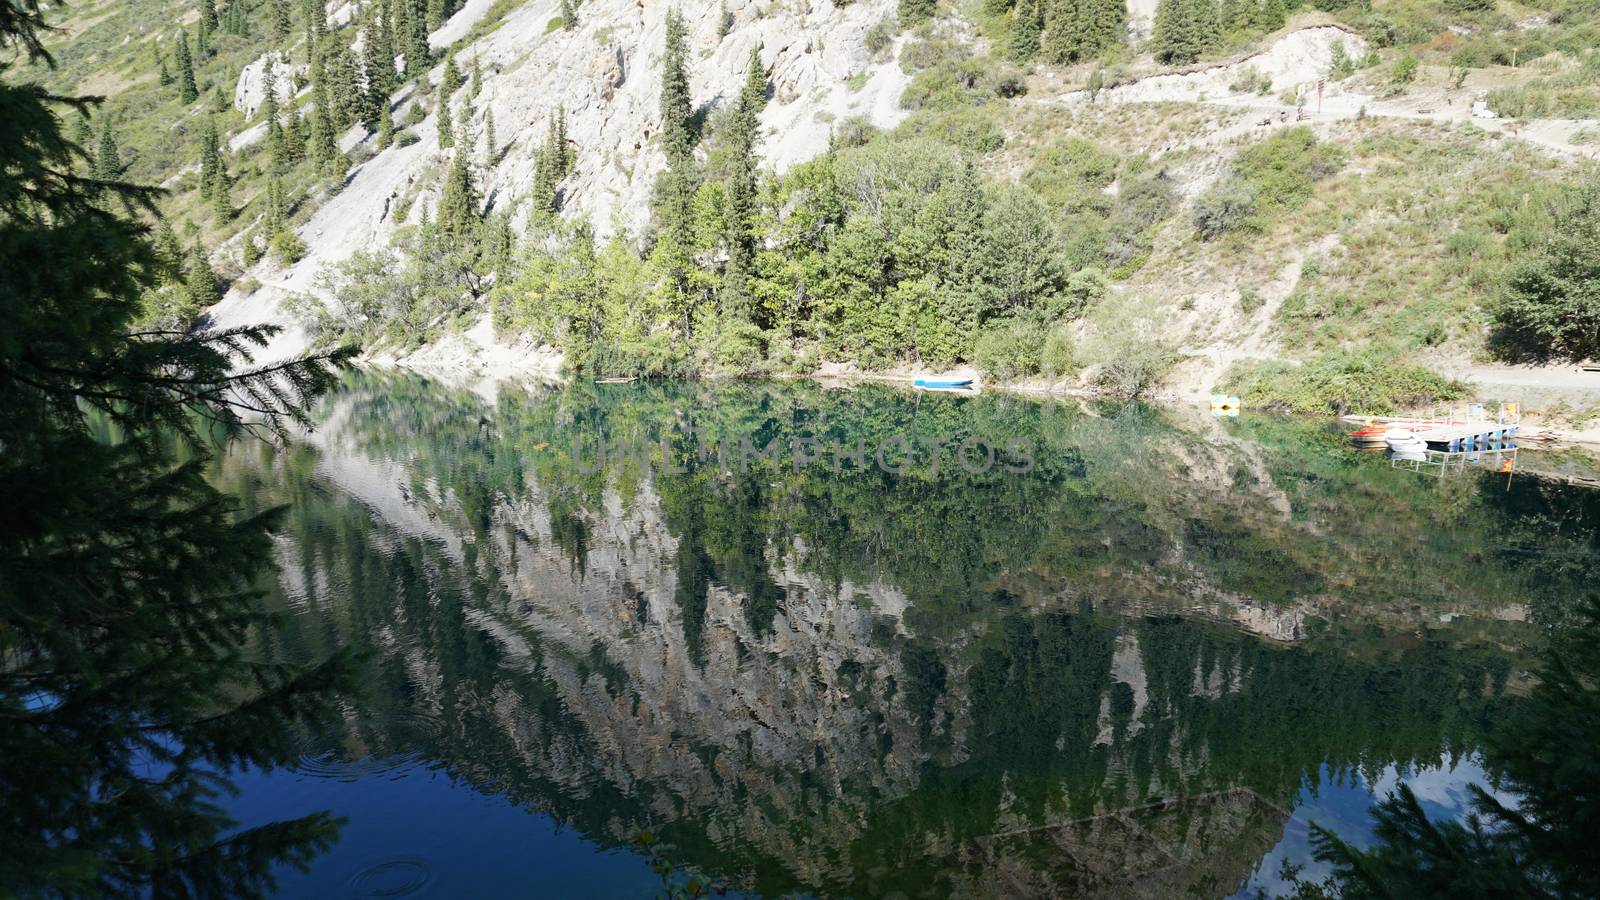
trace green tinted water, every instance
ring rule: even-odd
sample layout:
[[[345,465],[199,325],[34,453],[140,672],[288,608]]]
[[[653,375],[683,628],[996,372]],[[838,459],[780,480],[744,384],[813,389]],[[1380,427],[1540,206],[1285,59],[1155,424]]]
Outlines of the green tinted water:
[[[220,478],[252,506],[291,505],[271,599],[289,615],[284,633],[262,637],[264,654],[308,661],[351,643],[367,651],[368,680],[339,733],[308,735],[298,768],[246,777],[233,809],[247,823],[328,807],[351,818],[343,840],[304,873],[285,872],[285,894],[647,896],[663,887],[638,839],[652,834],[657,861],[760,895],[905,896],[1063,894],[1223,896],[1277,885],[1281,861],[1303,862],[1309,820],[1361,836],[1373,792],[1406,777],[1443,812],[1459,811],[1483,724],[1527,686],[1523,667],[1540,634],[1595,577],[1600,497],[1527,474],[1425,478],[1345,447],[1331,427],[1263,418],[1218,420],[1186,411],[792,384],[544,386],[473,392],[409,377],[363,375],[325,405],[306,443],[278,453],[241,445],[225,458]],[[596,459],[600,438],[634,452]]]

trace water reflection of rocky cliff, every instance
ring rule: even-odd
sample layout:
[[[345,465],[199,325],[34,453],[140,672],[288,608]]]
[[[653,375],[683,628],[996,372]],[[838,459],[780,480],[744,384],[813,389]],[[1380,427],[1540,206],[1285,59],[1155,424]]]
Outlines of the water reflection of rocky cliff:
[[[397,759],[418,753],[478,786],[556,815],[605,844],[653,827],[689,862],[762,892],[997,894],[1230,892],[1281,834],[1297,789],[1320,769],[1430,762],[1473,747],[1472,714],[1505,690],[1520,626],[1493,617],[1509,600],[1538,604],[1517,574],[1482,566],[1492,522],[1440,537],[1429,518],[1480,501],[1463,487],[1410,509],[1410,531],[1372,496],[1408,499],[1418,482],[1374,469],[1354,474],[1321,461],[1316,436],[1203,425],[1188,430],[1146,410],[1110,414],[996,398],[963,402],[866,389],[841,398],[810,386],[504,391],[493,401],[408,380],[353,385],[306,446],[252,467],[236,456],[225,476],[254,483],[262,501],[295,500],[294,527],[282,544],[283,602],[299,612],[283,652],[310,656],[347,640],[374,646],[371,688],[351,711],[346,755]],[[564,449],[571,428],[656,438],[663,425],[779,436],[826,418],[829,429],[1017,433],[1038,441],[1040,465],[1026,476],[804,472],[718,468],[685,450],[681,475],[624,468],[582,476]]]

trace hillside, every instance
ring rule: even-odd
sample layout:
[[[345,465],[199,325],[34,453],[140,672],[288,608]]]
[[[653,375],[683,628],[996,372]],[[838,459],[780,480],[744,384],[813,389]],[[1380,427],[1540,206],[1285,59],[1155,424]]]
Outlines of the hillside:
[[[615,0],[470,0],[459,8],[381,2],[312,6],[111,1],[73,5],[50,44],[58,66],[38,73],[53,90],[108,95],[81,141],[114,135],[125,179],[164,184],[175,255],[202,246],[226,296],[191,298],[182,262],[151,315],[221,327],[264,321],[288,326],[266,353],[280,358],[316,343],[358,339],[373,358],[496,371],[572,369],[596,375],[842,371],[964,367],[1041,388],[1202,394],[1221,384],[1302,409],[1323,376],[1360,382],[1350,399],[1382,407],[1450,395],[1450,385],[1417,367],[1456,376],[1498,355],[1489,311],[1511,266],[1543,245],[1560,197],[1594,174],[1600,147],[1600,14],[1590,2],[1345,3],[1209,5],[1233,24],[1190,46],[1149,2],[1111,9],[1121,25],[1075,34],[1042,12],[1031,34],[1023,5],[882,0],[657,4]],[[670,20],[680,13],[687,102],[676,126],[662,99]],[[160,78],[177,64],[176,20],[208,51],[195,54],[196,100]],[[374,101],[370,45],[399,50],[387,104]],[[281,138],[269,134],[262,68],[273,55]],[[203,162],[207,122],[218,131],[223,200]],[[431,55],[407,64],[404,50],[423,38]],[[752,52],[765,85],[748,101]]]

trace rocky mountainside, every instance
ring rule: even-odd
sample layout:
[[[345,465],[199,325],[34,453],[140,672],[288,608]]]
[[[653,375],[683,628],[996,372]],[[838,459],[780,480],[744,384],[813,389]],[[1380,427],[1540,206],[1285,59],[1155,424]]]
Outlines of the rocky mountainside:
[[[561,8],[557,0],[534,0],[513,9],[494,30],[456,50],[458,65],[481,68],[483,90],[468,103],[461,126],[475,143],[485,141],[491,115],[496,129],[495,163],[480,165],[480,187],[488,206],[515,210],[532,186],[539,143],[559,110],[565,110],[576,163],[561,187],[565,214],[587,217],[601,237],[620,229],[636,234],[647,225],[652,188],[666,161],[659,142],[660,58],[669,4],[619,0],[589,0],[580,7],[576,28],[548,27]],[[736,95],[753,48],[767,67],[773,97],[761,120],[766,160],[779,171],[826,150],[835,124],[857,116],[879,127],[891,127],[906,117],[898,102],[909,78],[895,63],[894,48],[869,50],[867,32],[894,14],[895,0],[864,0],[839,7],[831,3],[783,4],[750,0],[732,0],[725,5],[698,3],[681,5],[692,49],[691,88],[698,109],[708,114]],[[326,265],[386,239],[401,225],[417,222],[437,198],[436,181],[450,153],[438,149],[436,110],[414,127],[418,143],[388,148],[352,169],[342,190],[322,205],[300,230],[310,252],[284,271],[264,262],[259,291],[234,291],[215,312],[219,326],[276,320],[292,326],[282,342],[267,352],[274,356],[304,349],[304,334],[276,309],[285,295],[316,290],[316,274]],[[489,2],[473,0],[429,37],[433,47],[442,48],[468,34],[489,10]],[[248,113],[260,106],[262,59],[241,76],[234,105]],[[372,140],[358,125],[342,142],[347,150]],[[394,114],[403,118],[416,97],[404,91]],[[442,63],[429,76],[435,81],[442,76]]]
[[[1365,366],[1351,352],[1478,378],[1492,338],[1491,310],[1511,268],[1547,242],[1558,196],[1593,177],[1600,148],[1600,24],[1583,3],[1286,4],[1288,19],[1238,19],[1198,51],[1171,48],[1151,0],[1128,2],[1116,34],[1098,54],[1065,49],[1052,11],[1040,36],[1008,0],[969,4],[892,0],[736,0],[675,4],[625,0],[467,0],[427,32],[428,66],[400,65],[386,126],[358,122],[338,137],[339,166],[278,160],[264,113],[269,68],[286,133],[318,116],[317,74],[349,52],[365,59],[377,23],[402,4],[335,3],[268,32],[265,3],[238,34],[213,34],[194,65],[198,99],[173,102],[185,90],[170,25],[171,0],[102,1],[75,10],[58,37],[52,88],[110,95],[100,127],[124,140],[123,173],[170,188],[164,219],[207,252],[226,294],[195,321],[218,328],[265,322],[286,326],[263,356],[277,359],[330,339],[360,339],[373,359],[484,372],[552,371],[573,363],[573,337],[536,286],[475,272],[470,298],[373,326],[367,311],[312,333],[307,312],[334,295],[331,273],[358,252],[397,245],[406,259],[409,228],[437,219],[454,160],[463,159],[477,217],[504,219],[525,240],[518,254],[554,261],[569,245],[539,213],[540,159],[559,120],[570,156],[554,186],[560,216],[599,240],[621,235],[641,256],[634,293],[610,301],[641,312],[632,340],[676,337],[693,371],[827,372],[952,367],[1045,389],[1164,386],[1180,396],[1248,387],[1277,405],[1303,409],[1326,400],[1323,370]],[[1016,302],[976,312],[943,347],[922,347],[907,321],[917,309],[949,307],[941,263],[919,250],[888,262],[884,283],[818,284],[841,265],[833,239],[850,215],[881,216],[889,172],[846,185],[847,207],[806,245],[783,233],[810,202],[807,185],[782,178],[831,147],[886,147],[872,169],[947,152],[975,164],[992,199],[1012,187],[1049,216],[1002,240],[1052,246],[1055,299],[1043,298],[1016,360],[977,352],[978,332],[1012,324]],[[755,350],[725,366],[721,326],[668,315],[659,265],[649,257],[666,155],[662,94],[669,15],[682,15],[689,99],[699,168],[723,178],[722,134],[756,53],[768,91],[753,134],[754,161],[767,186],[753,252],[764,254]],[[695,199],[694,301],[725,315],[728,251],[719,186]],[[777,321],[783,303],[816,304],[823,289],[869,296],[886,321]],[[1380,375],[1380,379],[1368,408],[1446,396],[1445,381],[1401,397],[1415,370]],[[218,199],[202,152],[207,124],[223,133],[222,171],[233,192]],[[897,333],[868,354],[851,337],[880,327]],[[1158,350],[1127,372],[1128,343]],[[1280,361],[1321,363],[1297,376]],[[400,290],[366,273],[374,292]],[[178,17],[199,36],[200,14]],[[1061,351],[1043,360],[1047,334]],[[293,234],[274,245],[282,219]],[[520,307],[495,319],[497,302]]]

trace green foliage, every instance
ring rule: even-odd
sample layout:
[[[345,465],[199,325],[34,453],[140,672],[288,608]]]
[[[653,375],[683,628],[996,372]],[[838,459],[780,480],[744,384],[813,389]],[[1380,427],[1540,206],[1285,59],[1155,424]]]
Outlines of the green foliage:
[[[172,329],[129,333],[143,322],[165,325],[152,311],[152,292],[178,292],[171,270],[133,214],[154,215],[154,190],[87,181],[73,171],[88,161],[61,133],[55,103],[83,110],[90,104],[12,81],[7,67],[0,95],[0,285],[0,495],[6,523],[0,540],[0,771],[0,879],[18,896],[262,896],[272,888],[275,867],[301,864],[336,839],[339,822],[324,814],[240,829],[215,805],[232,771],[279,766],[294,758],[296,730],[326,724],[334,710],[329,688],[347,683],[343,654],[316,670],[258,662],[244,647],[274,626],[253,589],[272,550],[273,514],[248,514],[204,476],[211,445],[201,432],[232,435],[244,428],[247,410],[280,432],[333,382],[327,359],[294,359],[260,370],[251,365],[250,352],[266,343],[276,329],[256,327],[189,335]],[[24,3],[0,13],[0,46],[38,54],[38,7]]]
[[[1490,343],[1497,353],[1505,358],[1542,361],[1600,359],[1600,188],[1590,185],[1571,191],[1560,200],[1552,223],[1534,252],[1522,258],[1508,273],[1503,287],[1490,309],[1497,330]]]
[[[907,109],[953,110],[985,103],[995,98],[1006,99],[1026,94],[1026,86],[1022,72],[1010,64],[992,57],[967,57],[939,61],[931,67],[918,71],[902,94],[900,105]]]
[[[1336,145],[1318,142],[1311,128],[1302,126],[1282,131],[1242,151],[1236,159],[1231,173],[1218,182],[1196,201],[1193,213],[1194,226],[1203,239],[1211,239],[1232,231],[1260,231],[1270,215],[1302,206],[1311,197],[1317,183],[1338,172],[1344,163],[1344,154]]]
[[[1221,47],[1223,33],[1215,0],[1160,0],[1156,13],[1151,44],[1156,60],[1169,65],[1185,65],[1195,62],[1203,55]]]
[[[1122,45],[1125,39],[1127,10],[1124,0],[1044,0],[1044,23],[1040,49],[1042,60],[1058,64],[1071,64],[1096,58]]]
[[[178,95],[181,103],[189,104],[198,99],[198,89],[196,83],[193,62],[186,33],[180,29],[178,33],[178,45],[176,53]]]
[[[759,373],[765,359],[768,340],[766,334],[755,324],[740,318],[734,318],[723,322],[717,333],[713,350],[714,366],[717,372],[734,375],[749,375]]]
[[[287,266],[296,263],[306,255],[307,248],[304,242],[293,229],[281,228],[269,241],[268,249],[281,265]]]
[[[1018,62],[1026,63],[1035,59],[1039,55],[1044,22],[1044,14],[1040,0],[1017,0],[1012,16],[1008,48],[1009,57]]]
[[[1143,329],[1128,328],[1103,340],[1096,352],[1098,368],[1094,375],[1094,383],[1108,394],[1126,400],[1133,400],[1146,396],[1156,389],[1180,358],[1175,347],[1164,340],[1145,333]]]
[[[1055,329],[1049,333],[1040,352],[1040,368],[1043,375],[1055,379],[1059,379],[1074,375],[1081,369],[1075,344],[1070,335],[1060,329]]]
[[[115,181],[120,180],[123,168],[115,138],[108,120],[102,128],[93,163],[93,176],[103,181]]]
[[[931,20],[937,9],[937,0],[899,0],[899,20],[909,26],[916,26]]]
[[[971,361],[986,377],[999,381],[1010,381],[1039,374],[1042,367],[1042,352],[1047,339],[1044,328],[1035,322],[1021,319],[995,320],[986,325],[975,344]]]
[[[1414,55],[1407,53],[1396,58],[1391,70],[1390,80],[1391,84],[1397,87],[1402,87],[1410,84],[1416,80],[1419,62]]]
[[[1192,217],[1196,231],[1203,240],[1209,240],[1235,231],[1259,231],[1263,227],[1260,215],[1260,189],[1247,179],[1231,177],[1222,179],[1195,200]]]
[[[1467,386],[1438,375],[1423,367],[1399,361],[1379,351],[1331,351],[1299,365],[1281,362],[1246,364],[1228,375],[1220,389],[1239,395],[1247,407],[1307,413],[1342,413],[1385,414],[1424,407],[1435,402],[1458,399],[1466,395]]]

